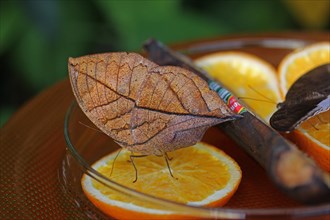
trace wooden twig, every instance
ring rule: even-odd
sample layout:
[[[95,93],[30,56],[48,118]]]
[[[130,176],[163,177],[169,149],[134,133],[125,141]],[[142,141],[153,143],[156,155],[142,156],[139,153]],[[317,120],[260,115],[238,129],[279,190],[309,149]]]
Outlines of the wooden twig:
[[[330,175],[322,170],[309,158],[303,153],[293,144],[284,138],[277,132],[257,118],[250,111],[243,113],[244,118],[220,124],[219,127],[227,134],[265,169],[272,181],[289,196],[301,202],[311,204],[330,202]],[[182,67],[191,70],[207,81],[211,80],[206,72],[196,67],[189,58],[179,53],[172,50],[156,40],[150,40],[145,43],[144,48],[147,52],[150,59],[160,65],[173,65]]]

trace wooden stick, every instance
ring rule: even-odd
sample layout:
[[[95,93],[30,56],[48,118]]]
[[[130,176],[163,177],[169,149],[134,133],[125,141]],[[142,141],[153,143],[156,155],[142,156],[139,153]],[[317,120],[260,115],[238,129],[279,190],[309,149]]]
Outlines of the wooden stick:
[[[262,166],[266,171],[273,182],[289,196],[301,202],[311,204],[330,202],[330,175],[322,170],[309,158],[303,153],[293,144],[284,138],[276,131],[254,116],[250,111],[243,113],[244,118],[224,123],[218,126]],[[179,53],[172,50],[156,40],[150,40],[143,45],[148,54],[150,59],[160,65],[173,65],[182,67],[190,70],[194,72],[205,80],[211,80],[207,73],[195,66],[189,58]]]

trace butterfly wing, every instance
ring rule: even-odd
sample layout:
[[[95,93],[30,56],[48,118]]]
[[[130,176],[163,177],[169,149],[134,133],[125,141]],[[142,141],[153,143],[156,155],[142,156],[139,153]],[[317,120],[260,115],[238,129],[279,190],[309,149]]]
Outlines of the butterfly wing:
[[[101,130],[116,141],[119,145],[133,152],[147,155],[152,154],[161,155],[165,152],[171,151],[194,144],[201,139],[206,129],[216,124],[241,117],[231,111],[216,93],[209,88],[207,83],[195,74],[182,68],[170,66],[159,66],[138,54],[132,53],[119,52],[89,55],[76,58],[69,58],[69,76],[74,94],[79,105],[88,118]]]
[[[301,123],[311,117],[317,114],[325,111],[330,108],[330,64],[326,64],[313,69],[308,72],[301,77],[292,85],[287,94],[284,102],[279,105],[280,107],[272,116],[270,119],[270,123],[273,128],[279,131],[291,131],[297,127]]]

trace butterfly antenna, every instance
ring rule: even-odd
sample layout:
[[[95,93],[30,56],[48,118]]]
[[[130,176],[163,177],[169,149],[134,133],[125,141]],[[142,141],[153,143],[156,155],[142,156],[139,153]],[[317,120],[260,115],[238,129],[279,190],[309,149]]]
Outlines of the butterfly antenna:
[[[110,173],[110,178],[112,174],[114,169],[115,162],[119,155],[122,149],[121,147],[118,151],[118,152],[115,157],[113,161]]]
[[[264,98],[266,100],[263,100],[257,99],[244,97],[242,98],[254,100],[257,101],[263,101],[269,103],[271,103],[277,105],[277,103],[275,101],[261,93],[254,88],[250,85],[248,85],[248,87],[260,96]]]
[[[243,99],[250,100],[257,101],[270,103],[273,104],[277,104],[275,102],[267,100],[263,100],[254,98],[246,97],[238,97],[239,100],[245,100]]]

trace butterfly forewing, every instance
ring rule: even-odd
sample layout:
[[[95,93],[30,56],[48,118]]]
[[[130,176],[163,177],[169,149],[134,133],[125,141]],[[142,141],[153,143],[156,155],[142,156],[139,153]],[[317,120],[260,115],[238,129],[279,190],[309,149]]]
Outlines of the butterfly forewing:
[[[330,95],[330,64],[326,64],[313,69],[298,79],[290,88],[287,94],[284,102],[279,105],[280,107],[272,116],[270,120],[271,126],[277,130],[282,131],[290,131],[297,127],[301,123],[311,117],[317,114],[325,111],[330,108],[330,103],[329,99]]]
[[[123,147],[142,154],[160,154],[193,144],[200,140],[207,128],[213,125],[239,117],[231,112],[215,92],[209,89],[207,83],[193,73],[179,67],[159,66],[135,53],[106,53],[73,58],[69,58],[69,75],[72,88],[77,101],[83,111],[94,124]]]

